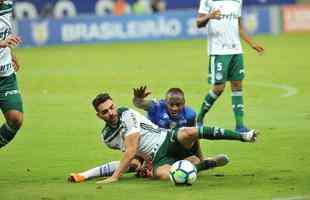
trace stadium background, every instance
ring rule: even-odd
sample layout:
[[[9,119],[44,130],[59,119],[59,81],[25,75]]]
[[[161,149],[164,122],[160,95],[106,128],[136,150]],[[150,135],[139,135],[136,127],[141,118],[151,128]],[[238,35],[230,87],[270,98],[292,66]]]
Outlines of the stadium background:
[[[151,0],[128,1],[118,0],[120,1],[104,0],[99,1],[93,0],[85,1],[81,0],[63,1],[58,1],[54,0],[46,1],[32,0],[34,1],[17,1],[15,7],[15,15],[18,20],[17,25],[18,33],[23,37],[25,46],[36,46],[54,44],[93,43],[101,42],[122,41],[158,40],[165,39],[184,39],[204,37],[204,31],[198,31],[195,26],[195,18],[198,1],[194,0],[188,1],[181,1],[169,0],[165,2],[164,12],[152,14],[151,4]],[[294,6],[295,0],[250,0],[244,2],[244,24],[247,30],[251,34],[277,34],[283,31],[287,32],[294,31],[305,31],[309,30],[309,6]],[[135,9],[135,4],[140,4],[139,9]],[[123,16],[113,17],[114,14]],[[117,7],[119,11],[115,11]],[[25,20],[25,18],[33,20]]]
[[[69,173],[87,169],[120,158],[120,153],[109,150],[100,143],[100,131],[103,125],[96,117],[90,102],[97,93],[108,90],[118,104],[132,107],[132,88],[146,84],[152,92],[152,97],[159,99],[163,97],[164,92],[171,87],[180,87],[185,91],[187,103],[197,110],[205,93],[210,87],[206,82],[207,70],[206,41],[204,31],[198,31],[194,25],[198,1],[186,0],[166,0],[166,8],[153,14],[150,8],[145,7],[133,9],[133,2],[129,0],[130,8],[120,2],[117,16],[113,16],[114,2],[102,1],[87,0],[58,1],[35,0],[31,1],[15,1],[15,23],[16,31],[24,40],[22,48],[17,48],[15,52],[22,67],[17,74],[25,108],[25,122],[20,132],[13,142],[0,151],[0,199],[9,200],[25,199],[30,200],[107,199],[111,200],[128,199],[142,200],[177,199],[210,199],[305,200],[310,198],[309,190],[310,186],[310,146],[309,123],[310,115],[309,98],[309,50],[310,10],[309,1],[253,0],[244,2],[244,24],[248,32],[254,35],[254,39],[266,48],[265,55],[259,56],[244,44],[245,60],[247,73],[245,85],[246,119],[247,125],[262,131],[259,140],[255,145],[240,143],[219,141],[215,142],[207,141],[202,142],[203,151],[206,156],[222,153],[228,154],[232,162],[226,167],[203,173],[192,187],[173,187],[169,182],[153,181],[135,178],[130,175],[126,176],[118,183],[96,189],[95,180],[80,184],[70,184],[65,181]],[[233,116],[230,103],[230,92],[227,90],[208,115],[207,124],[233,128]]]

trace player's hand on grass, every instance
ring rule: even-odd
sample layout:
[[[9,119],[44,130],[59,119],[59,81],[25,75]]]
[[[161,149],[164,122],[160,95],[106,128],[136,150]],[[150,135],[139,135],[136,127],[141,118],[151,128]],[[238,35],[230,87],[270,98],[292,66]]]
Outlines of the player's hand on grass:
[[[260,54],[261,54],[265,51],[263,47],[255,43],[254,42],[251,46],[252,48]]]
[[[134,93],[134,97],[139,99],[143,99],[151,94],[151,92],[149,92],[146,90],[147,88],[146,86],[142,86],[138,88],[135,88],[133,89]]]
[[[136,177],[141,178],[139,177],[144,178],[149,178],[153,176],[152,169],[145,167],[141,167],[143,168],[138,169],[136,173]]]
[[[221,18],[221,14],[220,10],[215,10],[213,11],[212,11],[208,17],[210,19],[215,19],[220,20]]]
[[[152,161],[146,160],[142,163],[144,164],[139,168],[137,168],[136,173],[136,177],[149,178],[153,176],[153,168]]]
[[[17,58],[13,53],[12,55],[12,59],[13,67],[16,73],[18,70],[19,72],[20,66],[18,62]]]
[[[15,35],[12,35],[8,36],[5,40],[1,41],[0,42],[0,48],[4,48],[8,47],[13,48],[17,46],[22,43],[22,41],[20,37]]]

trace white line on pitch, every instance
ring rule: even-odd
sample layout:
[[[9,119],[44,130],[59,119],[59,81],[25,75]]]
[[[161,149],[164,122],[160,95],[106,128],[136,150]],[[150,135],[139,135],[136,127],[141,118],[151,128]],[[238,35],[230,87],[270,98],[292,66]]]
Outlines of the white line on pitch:
[[[297,196],[295,197],[280,198],[272,198],[272,200],[309,200],[309,197],[301,196]]]
[[[251,82],[250,82],[247,84],[260,86],[267,87],[276,88],[281,89],[286,91],[287,92],[280,96],[284,98],[293,96],[297,94],[298,93],[298,89],[289,85],[283,84],[267,83]]]

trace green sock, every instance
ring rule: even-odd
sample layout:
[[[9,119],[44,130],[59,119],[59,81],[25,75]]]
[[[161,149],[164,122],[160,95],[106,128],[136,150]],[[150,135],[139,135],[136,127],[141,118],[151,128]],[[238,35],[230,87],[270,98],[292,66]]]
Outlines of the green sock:
[[[243,96],[242,91],[233,91],[232,94],[232,106],[235,118],[236,123],[236,127],[243,127],[244,125],[243,119],[244,117],[244,111]]]
[[[0,127],[0,148],[1,148],[10,142],[15,136],[17,131],[14,129],[10,127],[6,123],[4,124]]]
[[[221,128],[213,127],[199,127],[198,130],[198,137],[203,139],[216,140],[222,140],[220,139],[227,140],[238,140],[242,141],[242,135],[239,133],[235,131],[225,129]]]
[[[216,167],[216,161],[212,160],[205,160],[201,161],[198,165],[197,163],[195,166],[197,170],[197,172],[204,170],[205,170]]]
[[[205,97],[204,101],[201,106],[199,113],[197,117],[197,120],[198,124],[203,124],[203,121],[206,114],[210,109],[216,100],[217,100],[218,97],[211,89],[208,94]]]

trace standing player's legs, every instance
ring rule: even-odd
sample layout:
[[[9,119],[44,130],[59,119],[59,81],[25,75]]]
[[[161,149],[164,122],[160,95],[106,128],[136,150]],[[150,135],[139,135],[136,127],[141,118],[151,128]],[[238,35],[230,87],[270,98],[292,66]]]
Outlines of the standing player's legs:
[[[204,118],[206,114],[211,108],[215,102],[219,97],[221,95],[225,88],[225,84],[227,79],[229,63],[230,63],[231,57],[230,55],[211,55],[209,58],[209,71],[208,80],[209,84],[213,85],[212,89],[211,89],[205,97],[197,117],[197,121],[199,126],[203,125]]]
[[[231,83],[232,99],[232,107],[234,114],[236,125],[236,129],[235,130],[239,132],[247,132],[248,130],[244,124],[244,112],[243,93],[242,82],[244,78],[244,67],[242,54],[236,54],[238,55],[234,55],[231,62],[231,66],[229,70],[228,77],[228,81],[229,79]]]
[[[17,83],[15,74],[12,74],[11,76],[5,77],[0,78],[0,106],[6,120],[6,123],[3,123],[0,128],[0,148],[1,148],[6,145],[11,141],[12,141],[18,131],[22,125],[23,119],[23,108],[22,99],[17,86]]]

